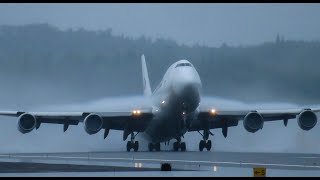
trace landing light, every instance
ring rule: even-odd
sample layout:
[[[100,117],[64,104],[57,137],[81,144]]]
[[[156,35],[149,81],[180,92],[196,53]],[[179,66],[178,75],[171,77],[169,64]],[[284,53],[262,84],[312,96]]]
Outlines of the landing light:
[[[133,110],[132,113],[134,115],[140,115],[141,113],[141,111],[139,110]]]
[[[164,102],[166,101],[162,101],[162,104],[166,103]]]
[[[216,114],[216,110],[215,109],[211,109],[210,112],[213,116],[214,115]]]

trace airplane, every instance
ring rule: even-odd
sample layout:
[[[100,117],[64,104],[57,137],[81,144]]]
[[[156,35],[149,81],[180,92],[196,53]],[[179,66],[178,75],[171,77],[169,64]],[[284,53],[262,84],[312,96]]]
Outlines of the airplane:
[[[299,127],[303,130],[307,131],[312,129],[317,123],[317,117],[316,112],[320,112],[320,108],[316,108],[273,110],[230,110],[216,109],[213,107],[201,107],[201,93],[202,83],[196,68],[187,60],[180,60],[172,64],[167,70],[157,88],[152,92],[149,80],[145,57],[141,55],[143,91],[144,97],[149,99],[152,103],[151,107],[129,111],[82,112],[34,112],[12,111],[0,111],[0,115],[18,117],[18,130],[23,134],[31,132],[34,129],[38,129],[42,123],[57,124],[62,124],[64,133],[70,125],[78,125],[80,122],[84,124],[84,130],[90,135],[98,133],[100,130],[104,130],[104,139],[108,136],[110,130],[118,130],[123,131],[123,142],[130,136],[126,148],[128,152],[132,149],[136,152],[139,148],[139,142],[134,139],[140,132],[148,143],[148,151],[160,151],[162,142],[166,143],[175,138],[176,140],[173,144],[173,151],[186,151],[186,143],[181,140],[187,132],[192,132],[196,131],[203,137],[199,144],[199,150],[203,151],[204,149],[211,150],[212,144],[208,137],[213,134],[210,130],[220,128],[224,137],[227,137],[229,127],[233,127],[238,125],[239,121],[243,121],[244,129],[251,133],[254,133],[263,128],[264,122],[282,120],[286,127],[289,119],[297,119]]]

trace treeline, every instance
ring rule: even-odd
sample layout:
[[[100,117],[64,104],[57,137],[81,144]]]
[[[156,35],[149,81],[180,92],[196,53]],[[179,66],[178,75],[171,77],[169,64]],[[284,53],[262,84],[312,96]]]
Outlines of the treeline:
[[[1,98],[14,97],[18,99],[28,101],[32,100],[42,102],[37,97],[50,99],[55,96],[55,99],[86,100],[103,97],[136,94],[142,94],[141,69],[140,58],[141,54],[145,54],[151,83],[153,90],[161,79],[167,68],[174,62],[180,59],[187,59],[195,65],[202,79],[204,94],[249,101],[286,101],[298,103],[307,103],[320,104],[320,75],[319,71],[320,63],[320,41],[309,42],[277,39],[273,42],[267,42],[259,45],[242,47],[232,47],[225,44],[220,47],[190,46],[179,45],[171,39],[160,39],[152,40],[146,37],[134,38],[113,35],[112,30],[108,29],[103,31],[90,31],[82,29],[74,30],[70,29],[64,31],[47,24],[31,24],[22,26],[10,26],[6,25],[0,26],[0,62]]]

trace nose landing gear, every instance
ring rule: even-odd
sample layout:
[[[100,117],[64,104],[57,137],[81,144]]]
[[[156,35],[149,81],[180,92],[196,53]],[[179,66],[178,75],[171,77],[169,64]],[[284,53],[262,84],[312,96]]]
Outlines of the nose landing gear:
[[[186,143],[185,142],[181,142],[181,138],[177,138],[177,142],[174,142],[173,145],[173,150],[175,151],[179,151],[177,150],[181,149],[181,151],[186,151]]]
[[[154,148],[156,151],[160,151],[160,142],[158,143],[154,143],[156,144],[150,143],[149,142],[148,147],[149,151],[153,151]]]

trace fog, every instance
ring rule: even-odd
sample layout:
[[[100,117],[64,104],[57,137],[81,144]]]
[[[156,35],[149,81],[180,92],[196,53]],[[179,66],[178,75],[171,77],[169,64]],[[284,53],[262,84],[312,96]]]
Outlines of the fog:
[[[317,18],[320,14],[319,4],[267,4],[262,5],[254,4],[187,4],[179,5],[123,4],[86,5],[54,4],[0,4],[0,110],[39,111],[107,111],[147,107],[151,103],[142,97],[142,88],[140,56],[145,53],[152,89],[155,88],[170,65],[180,59],[187,59],[197,68],[203,84],[201,106],[208,106],[220,109],[275,109],[320,107],[320,80],[319,71],[320,45],[318,33],[320,28]],[[21,134],[17,129],[17,118],[1,117],[0,136],[1,152],[26,152],[125,151],[126,142],[122,142],[122,132],[111,130],[109,136],[104,140],[102,131],[94,135],[89,135],[85,132],[81,123],[77,126],[71,126],[64,134],[62,125],[41,124],[39,129],[27,134]],[[295,120],[290,120],[286,128],[281,121],[265,123],[263,129],[253,134],[246,131],[240,121],[238,126],[229,128],[227,139],[223,137],[220,129],[212,130],[213,150],[226,151],[292,152],[319,153],[320,147],[317,142],[319,135],[319,124],[310,131],[302,131]],[[196,131],[185,135],[188,150],[197,150],[201,137]],[[138,136],[141,141],[141,150],[147,150],[147,144]],[[161,146],[166,150],[172,147]]]

